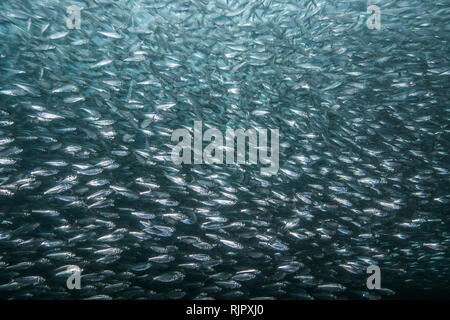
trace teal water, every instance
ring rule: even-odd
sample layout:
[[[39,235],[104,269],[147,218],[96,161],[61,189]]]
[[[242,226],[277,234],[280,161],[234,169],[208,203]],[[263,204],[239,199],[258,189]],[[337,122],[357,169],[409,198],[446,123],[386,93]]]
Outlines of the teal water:
[[[449,285],[449,64],[449,7],[446,1],[251,1],[116,1],[102,0],[70,1],[81,8],[79,29],[68,29],[76,25],[65,1],[4,1],[0,5],[0,299],[448,299]],[[175,164],[171,159],[173,130],[186,129],[191,133],[195,121],[203,121],[203,134],[208,129],[279,129],[279,168],[274,176],[261,175],[262,164]],[[381,289],[366,288],[367,266],[378,265],[381,270]],[[69,266],[81,267],[81,288],[70,290],[66,284]],[[375,12],[366,9],[371,5],[379,7],[379,29]]]

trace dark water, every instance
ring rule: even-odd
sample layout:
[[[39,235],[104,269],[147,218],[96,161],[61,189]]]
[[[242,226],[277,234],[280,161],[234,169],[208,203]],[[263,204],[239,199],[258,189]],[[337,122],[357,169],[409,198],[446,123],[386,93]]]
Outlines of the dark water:
[[[449,281],[449,96],[449,7],[447,1],[221,1],[194,0],[190,1],[1,1],[0,5],[0,299],[448,299]],[[275,175],[264,174],[260,156],[257,164],[210,164],[176,164],[171,157],[173,132],[180,128],[193,135],[194,121],[203,121],[203,134],[215,127],[225,136],[226,129],[279,129],[279,160]],[[366,269],[373,264],[381,268],[381,289],[368,290]],[[81,289],[68,289],[66,281],[76,266],[81,269]],[[76,10],[66,11],[71,4],[81,8],[77,30]],[[272,152],[277,143],[268,143]]]

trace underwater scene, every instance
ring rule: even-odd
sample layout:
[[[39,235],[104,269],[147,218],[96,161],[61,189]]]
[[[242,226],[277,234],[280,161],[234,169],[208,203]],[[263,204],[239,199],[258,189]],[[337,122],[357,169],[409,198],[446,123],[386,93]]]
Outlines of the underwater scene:
[[[46,299],[69,300],[98,299],[164,300],[173,299],[373,300],[384,299],[448,299],[450,284],[450,206],[450,50],[450,2],[438,0],[72,0],[2,0],[0,10],[0,300]]]

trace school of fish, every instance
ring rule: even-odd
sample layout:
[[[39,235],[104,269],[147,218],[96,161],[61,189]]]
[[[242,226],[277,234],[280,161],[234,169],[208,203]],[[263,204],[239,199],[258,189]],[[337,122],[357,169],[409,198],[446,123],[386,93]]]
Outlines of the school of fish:
[[[440,0],[304,0],[70,0],[3,0],[0,7],[0,299],[392,299],[410,297],[443,297],[449,290],[450,113],[449,2]],[[173,164],[171,132],[182,127],[191,130],[195,121],[202,121],[204,129],[279,128],[279,171],[273,176],[261,176],[260,165]],[[367,268],[373,264],[381,268],[381,289],[370,289],[366,286]],[[369,28],[367,7],[373,3],[380,8],[380,30]],[[75,265],[81,269],[81,289],[69,289],[65,284]],[[80,28],[69,28],[67,8],[72,5],[80,7]]]

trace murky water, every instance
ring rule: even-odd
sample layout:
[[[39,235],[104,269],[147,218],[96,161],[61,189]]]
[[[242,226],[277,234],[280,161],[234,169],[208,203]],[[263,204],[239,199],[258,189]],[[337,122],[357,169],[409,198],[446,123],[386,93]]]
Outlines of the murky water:
[[[449,83],[449,9],[446,1],[245,1],[203,0],[181,1],[70,1],[45,1],[10,0],[0,2],[0,298],[5,299],[353,299],[448,298],[449,280]],[[202,121],[200,156],[210,142],[205,136],[208,129],[217,128],[215,156],[225,151],[225,130],[279,129],[279,161],[275,175],[263,174],[260,154],[255,164],[230,164],[223,159],[214,164],[174,163],[171,150],[180,140],[172,140],[174,130],[184,129],[194,145],[194,121]],[[373,264],[381,268],[381,289],[368,290],[366,269]],[[67,280],[75,266],[81,269],[80,289],[68,289]]]

